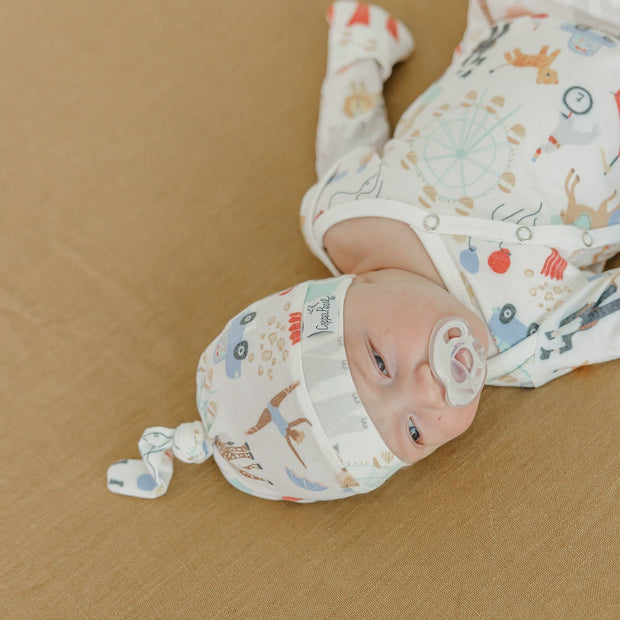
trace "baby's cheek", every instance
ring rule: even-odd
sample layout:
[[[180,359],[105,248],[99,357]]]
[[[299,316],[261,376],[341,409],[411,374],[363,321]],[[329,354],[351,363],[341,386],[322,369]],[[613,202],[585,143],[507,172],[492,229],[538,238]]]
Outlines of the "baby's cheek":
[[[387,402],[384,407],[379,408],[379,410],[369,414],[373,423],[377,429],[387,447],[402,461],[407,463],[411,463],[419,460],[417,456],[420,451],[420,447],[414,446],[408,436],[407,424],[407,420],[403,418],[402,413],[396,411],[395,407],[390,407]]]
[[[453,408],[449,414],[444,414],[442,420],[447,418],[448,422],[443,429],[445,437],[444,443],[459,436],[469,428],[473,422],[478,408],[479,400],[478,396],[471,404],[461,408],[457,407]]]

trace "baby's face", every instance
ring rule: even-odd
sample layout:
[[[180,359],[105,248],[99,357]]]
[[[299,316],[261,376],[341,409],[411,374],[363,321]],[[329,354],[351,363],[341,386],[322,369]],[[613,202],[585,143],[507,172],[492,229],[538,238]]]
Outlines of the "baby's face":
[[[414,463],[466,430],[473,420],[479,403],[481,388],[469,405],[454,407],[447,403],[444,387],[433,375],[429,362],[429,342],[434,326],[444,317],[453,316],[465,319],[486,351],[488,344],[487,328],[480,318],[464,306],[444,289],[421,277],[401,270],[383,270],[358,276],[348,289],[344,304],[344,332],[345,348],[351,374],[359,396],[367,412],[386,444],[398,458],[407,463]]]

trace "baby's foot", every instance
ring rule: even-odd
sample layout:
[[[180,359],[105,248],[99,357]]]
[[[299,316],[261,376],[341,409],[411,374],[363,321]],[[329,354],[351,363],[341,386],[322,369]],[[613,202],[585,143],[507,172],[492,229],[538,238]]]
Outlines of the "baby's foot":
[[[349,0],[340,0],[330,5],[326,16],[330,26],[328,44],[328,59],[327,74],[330,75],[343,70],[357,61],[372,58],[380,65],[382,77],[384,81],[390,76],[394,64],[407,58],[413,49],[414,45],[413,37],[405,25],[391,16],[383,8]]]

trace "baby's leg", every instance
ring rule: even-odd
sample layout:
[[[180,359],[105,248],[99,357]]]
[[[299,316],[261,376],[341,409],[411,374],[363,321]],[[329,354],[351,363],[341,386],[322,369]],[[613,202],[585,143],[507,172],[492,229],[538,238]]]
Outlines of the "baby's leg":
[[[382,92],[384,81],[388,78],[395,63],[406,58],[413,48],[413,39],[405,26],[393,18],[381,8],[349,1],[338,1],[328,9],[327,18],[330,25],[329,31],[327,73],[322,86],[316,149],[316,166],[319,179],[337,159],[355,147],[366,146],[380,151],[388,138],[389,129]]]

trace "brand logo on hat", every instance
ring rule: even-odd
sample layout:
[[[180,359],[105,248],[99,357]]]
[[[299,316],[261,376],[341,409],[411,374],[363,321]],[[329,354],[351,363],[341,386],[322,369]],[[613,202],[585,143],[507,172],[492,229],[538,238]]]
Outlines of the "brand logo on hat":
[[[319,298],[305,305],[304,322],[304,334],[308,337],[317,333],[332,332],[336,331],[338,314],[337,299],[335,295],[328,295]]]

